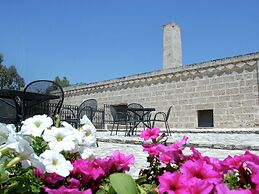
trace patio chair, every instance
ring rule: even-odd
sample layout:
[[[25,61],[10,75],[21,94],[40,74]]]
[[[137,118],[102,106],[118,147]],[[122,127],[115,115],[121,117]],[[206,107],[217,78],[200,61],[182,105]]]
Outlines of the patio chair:
[[[160,122],[164,123],[166,129],[167,135],[168,133],[171,137],[171,133],[170,128],[168,122],[169,117],[172,107],[173,106],[170,106],[167,112],[168,113],[162,112],[158,112],[155,114],[153,120],[152,118],[153,125],[152,123],[152,127],[154,127],[156,123]]]
[[[19,111],[20,107],[17,103],[16,100],[9,98],[11,99],[4,98],[0,98],[0,123],[11,124],[15,124],[16,126],[21,123],[20,122],[22,118],[21,111]]]
[[[114,131],[114,126],[117,125],[116,130],[116,136],[118,131],[119,125],[125,125],[126,129],[125,132],[125,136],[127,135],[128,131],[129,118],[127,112],[127,108],[123,109],[121,107],[119,108],[116,106],[110,105],[110,112],[112,116],[113,121],[112,122],[112,127],[110,135],[112,135],[113,129]]]
[[[89,99],[85,100],[79,105],[78,110],[77,116],[79,119],[83,117],[83,115],[87,115],[88,119],[89,118],[92,122],[94,117],[97,110],[97,100],[95,99]]]
[[[24,105],[24,114],[23,118],[25,119],[32,116],[37,115],[46,114],[46,115],[54,117],[55,115],[59,114],[64,100],[64,93],[62,87],[53,81],[49,80],[37,80],[30,83],[25,87],[24,92],[24,97],[23,101]],[[38,95],[37,98],[33,99],[33,94],[34,96]]]

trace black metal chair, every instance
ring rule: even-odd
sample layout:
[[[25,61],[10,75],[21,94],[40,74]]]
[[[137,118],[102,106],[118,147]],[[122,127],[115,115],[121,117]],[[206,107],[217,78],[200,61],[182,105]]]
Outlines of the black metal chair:
[[[20,104],[16,103],[19,102],[14,99],[0,98],[0,123],[11,124],[12,124],[16,125],[17,129],[18,130],[19,125],[22,119],[21,111],[20,108]]]
[[[81,118],[84,116],[82,115],[87,115],[88,119],[89,118],[92,122],[94,117],[97,110],[97,100],[95,99],[88,99],[84,101],[79,105],[77,114],[77,118]]]
[[[23,119],[37,115],[46,114],[46,115],[54,117],[54,116],[59,114],[64,100],[64,93],[62,87],[53,81],[49,80],[37,80],[30,83],[25,87],[24,92],[23,102],[24,106],[24,112]],[[37,95],[37,93],[39,98],[35,98],[34,100],[33,96]]]
[[[130,124],[129,115],[127,113],[127,107],[124,108],[124,109],[120,107],[116,106],[110,105],[110,112],[112,116],[113,121],[112,121],[113,123],[110,135],[112,135],[113,129],[114,131],[114,126],[117,125],[116,130],[116,136],[118,131],[119,125],[125,125],[126,127],[125,136],[127,135],[128,131],[128,124]]]
[[[172,108],[172,106],[170,106],[167,112],[168,113],[162,112],[158,112],[155,114],[153,119],[152,120],[153,124],[152,125],[153,128],[155,125],[155,123],[160,122],[164,123],[166,130],[167,134],[171,135],[171,132],[170,127],[168,123],[169,116]]]

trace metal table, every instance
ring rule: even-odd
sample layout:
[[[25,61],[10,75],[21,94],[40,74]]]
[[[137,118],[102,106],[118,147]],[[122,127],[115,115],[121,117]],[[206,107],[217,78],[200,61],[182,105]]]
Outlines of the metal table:
[[[0,92],[0,98],[13,99],[14,99],[17,104],[17,110],[18,114],[22,115],[22,118],[24,118],[24,112],[26,107],[24,106],[25,102],[29,102],[34,104],[38,104],[46,101],[59,98],[60,97],[55,95],[49,94],[43,94],[30,92],[26,92],[18,90],[6,89],[1,89]]]
[[[30,92],[26,92],[18,90],[5,89],[1,89],[0,92],[0,97],[5,98],[10,98],[14,99],[14,98],[18,97],[22,100],[31,101],[38,101],[42,102],[53,99],[58,99],[59,97],[59,96],[48,94],[43,94]]]
[[[136,129],[139,124],[142,123],[145,127],[150,128],[151,128],[151,124],[149,118],[147,119],[144,118],[146,117],[151,113],[149,112],[155,111],[155,108],[127,108],[127,112],[128,111],[132,112],[135,116],[135,118],[131,118],[134,123],[135,123],[133,127],[132,126],[128,134],[129,136],[131,131],[132,135],[134,131],[134,129]],[[144,113],[140,115],[139,112],[143,112]]]

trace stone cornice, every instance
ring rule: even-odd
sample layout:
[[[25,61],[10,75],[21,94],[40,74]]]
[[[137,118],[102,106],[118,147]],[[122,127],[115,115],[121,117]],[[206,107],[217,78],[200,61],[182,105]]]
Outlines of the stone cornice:
[[[126,77],[93,83],[83,85],[79,86],[73,86],[64,88],[65,96],[83,95],[84,94],[116,90],[129,88],[136,87],[141,87],[141,86],[167,82],[194,79],[196,76],[201,78],[205,76],[211,77],[215,75],[229,74],[234,71],[239,72],[239,73],[245,70],[250,71],[254,71],[256,66],[257,61],[259,58],[259,52],[245,55],[238,56],[221,59],[183,66],[184,67],[175,68],[144,73]]]

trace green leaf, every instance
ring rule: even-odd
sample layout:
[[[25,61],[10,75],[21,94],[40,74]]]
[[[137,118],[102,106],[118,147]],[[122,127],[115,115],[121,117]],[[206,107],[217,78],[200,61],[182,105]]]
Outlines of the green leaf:
[[[98,194],[105,194],[105,191],[101,189],[100,189],[95,193]]]
[[[110,180],[111,184],[115,191],[119,194],[136,194],[138,193],[136,184],[132,177],[130,175],[123,173],[115,173],[111,175],[110,176]]]
[[[0,167],[0,184],[2,184],[8,181],[9,180],[9,176],[7,172],[6,170],[5,172],[5,168]]]

